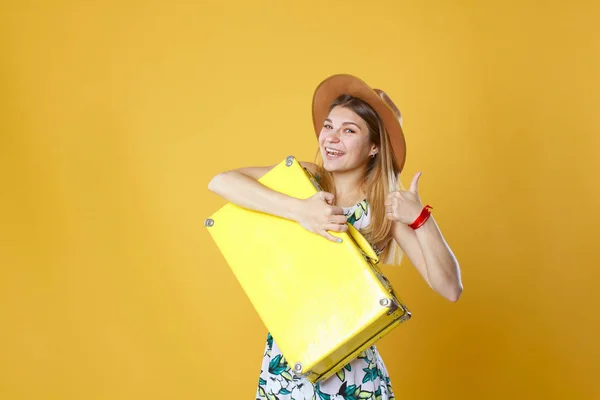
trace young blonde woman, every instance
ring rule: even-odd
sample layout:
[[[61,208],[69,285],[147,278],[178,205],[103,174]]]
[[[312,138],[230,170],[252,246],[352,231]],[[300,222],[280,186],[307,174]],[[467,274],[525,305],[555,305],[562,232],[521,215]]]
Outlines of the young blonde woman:
[[[408,190],[400,190],[399,177],[405,162],[405,142],[400,113],[390,98],[381,90],[373,89],[360,79],[350,75],[334,75],[323,81],[316,89],[313,99],[313,122],[319,145],[316,163],[301,162],[319,181],[324,190],[307,199],[295,199],[270,189],[256,181],[273,167],[247,167],[220,173],[211,180],[208,188],[230,202],[239,206],[293,220],[309,231],[334,241],[338,240],[329,233],[346,231],[348,222],[361,231],[385,263],[399,263],[401,253],[405,254],[431,288],[449,301],[458,301],[462,291],[459,265],[430,212],[431,206],[422,204],[418,192],[420,173],[414,176]],[[273,338],[269,333],[267,341],[255,399],[284,400],[356,400],[360,399],[389,400],[395,398],[387,369],[376,347],[372,346],[330,378],[315,385],[304,379],[295,377]]]

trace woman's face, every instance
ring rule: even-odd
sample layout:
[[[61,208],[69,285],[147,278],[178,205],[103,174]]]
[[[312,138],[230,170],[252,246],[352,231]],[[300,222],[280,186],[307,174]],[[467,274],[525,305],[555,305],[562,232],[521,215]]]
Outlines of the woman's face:
[[[338,106],[333,109],[325,120],[319,136],[319,145],[324,164],[324,168],[328,171],[333,172],[339,172],[352,170],[364,166],[369,160],[370,154],[376,152],[376,146],[370,142],[368,126],[364,120],[354,112],[348,108]]]

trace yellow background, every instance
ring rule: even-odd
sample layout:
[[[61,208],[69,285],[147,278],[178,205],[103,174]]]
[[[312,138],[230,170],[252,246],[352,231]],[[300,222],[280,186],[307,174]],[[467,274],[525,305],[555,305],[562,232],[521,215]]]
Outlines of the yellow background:
[[[5,399],[252,399],[258,378],[266,331],[202,224],[205,217],[225,203],[206,189],[210,178],[222,170],[248,165],[277,163],[290,154],[311,162],[317,146],[311,128],[310,103],[314,86],[331,73],[350,72],[387,91],[403,111],[409,153],[402,182],[407,186],[414,172],[423,171],[420,190],[462,266],[465,290],[459,303],[449,303],[428,289],[409,263],[384,270],[414,314],[411,321],[385,338],[379,345],[399,399],[600,399],[597,377],[600,358],[599,331],[598,183],[600,139],[600,60],[600,3],[590,1],[426,2],[373,1],[233,2],[137,1],[37,2],[12,0],[1,4],[0,106],[0,398]]]

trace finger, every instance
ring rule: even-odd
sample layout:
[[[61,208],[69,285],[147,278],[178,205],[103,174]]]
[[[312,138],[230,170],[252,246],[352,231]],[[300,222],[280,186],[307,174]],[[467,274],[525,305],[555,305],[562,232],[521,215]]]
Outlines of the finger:
[[[411,182],[410,186],[409,191],[413,193],[417,193],[418,189],[418,185],[420,177],[422,174],[422,172],[417,172],[419,173],[415,174]]]
[[[390,220],[394,221],[398,219],[398,217],[395,211],[393,210],[389,210],[391,211],[386,211],[385,215],[388,220]]]
[[[396,207],[402,204],[403,200],[401,199],[394,198],[389,201],[389,204],[384,205],[387,207]]]
[[[403,200],[404,202],[404,198],[399,195],[395,196],[393,196],[388,199],[385,203],[384,205],[387,206],[391,205],[391,206],[400,204]]]
[[[328,224],[325,226],[325,230],[329,231],[338,232],[346,232],[348,229],[347,224]]]
[[[390,193],[389,196],[390,199],[402,199],[404,194],[404,192],[399,190]]]
[[[337,242],[338,243],[340,242],[338,238],[335,237],[326,231],[323,230],[319,232],[320,234],[320,235],[333,242]]]
[[[328,218],[328,222],[330,223],[339,224],[345,224],[347,221],[346,217],[343,215],[335,215]]]
[[[325,209],[325,216],[329,217],[334,216],[343,216],[343,209],[339,207],[334,206],[330,206]]]
[[[343,215],[343,209],[340,207],[336,206],[332,206],[332,215]]]
[[[319,194],[320,199],[328,203],[329,204],[333,204],[335,196],[331,193],[326,192],[324,191],[320,191]]]

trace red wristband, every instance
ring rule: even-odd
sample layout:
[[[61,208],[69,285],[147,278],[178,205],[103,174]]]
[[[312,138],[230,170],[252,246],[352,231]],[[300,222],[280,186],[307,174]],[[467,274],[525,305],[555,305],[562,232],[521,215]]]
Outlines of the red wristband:
[[[418,229],[420,227],[427,221],[431,214],[429,210],[433,208],[429,205],[426,205],[422,210],[420,214],[417,218],[413,223],[409,224],[409,228],[410,227],[414,230]]]

